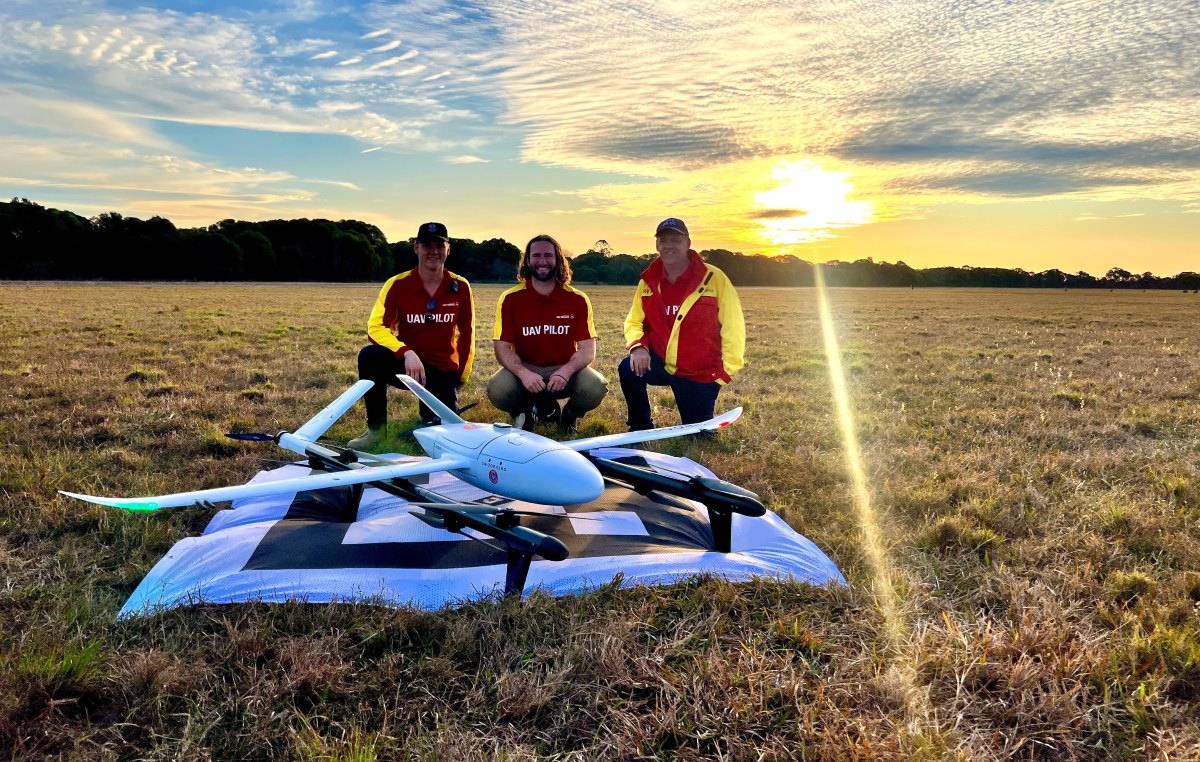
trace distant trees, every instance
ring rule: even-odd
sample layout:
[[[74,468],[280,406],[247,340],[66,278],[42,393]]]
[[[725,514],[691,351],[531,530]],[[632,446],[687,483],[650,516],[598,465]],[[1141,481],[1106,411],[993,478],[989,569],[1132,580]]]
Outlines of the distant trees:
[[[43,208],[25,199],[14,199],[10,204],[0,204],[0,278],[13,279],[57,278],[64,271],[80,269],[90,262],[92,255],[92,227],[88,220],[69,212]]]
[[[416,266],[412,240],[389,243],[378,227],[356,220],[297,219],[250,222],[227,219],[204,228],[179,229],[163,216],[142,220],[110,212],[87,219],[67,211],[46,208],[23,198],[0,204],[0,279],[235,280],[299,281],[380,281]],[[851,262],[824,263],[825,282],[838,286],[1178,289],[1200,291],[1200,274],[1191,271],[1167,278],[1113,267],[1100,279],[1083,272],[1071,274],[1055,269],[1034,273],[1016,268],[943,267],[915,270],[903,262],[889,263],[866,258]],[[814,264],[792,256],[747,255],[721,248],[699,252],[706,260],[725,271],[736,285],[812,286]],[[453,238],[449,268],[473,281],[514,282],[521,249],[500,238],[478,241]],[[571,260],[576,283],[633,285],[656,255],[616,253],[603,238]]]
[[[0,259],[0,278],[108,278],[122,280],[320,280],[343,281],[379,280],[393,273],[392,250],[379,228],[357,220],[275,220],[257,223],[226,219],[208,227],[179,230],[166,218],[137,219],[109,212],[88,220],[68,212],[44,208],[23,198],[0,206],[0,241],[5,241]]]

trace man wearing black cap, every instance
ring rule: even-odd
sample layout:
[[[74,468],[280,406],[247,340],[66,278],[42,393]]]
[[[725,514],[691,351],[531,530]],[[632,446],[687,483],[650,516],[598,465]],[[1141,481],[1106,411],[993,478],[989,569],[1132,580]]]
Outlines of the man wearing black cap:
[[[474,326],[473,303],[470,285],[465,279],[445,269],[445,262],[451,250],[446,226],[430,221],[419,227],[414,246],[418,261],[417,268],[393,277],[384,284],[368,320],[367,331],[370,344],[361,350],[358,359],[359,378],[376,381],[375,385],[365,396],[368,431],[347,443],[350,448],[364,450],[380,445],[384,438],[387,419],[386,385],[401,386],[395,374],[404,373],[414,378],[452,409],[457,409],[457,389],[469,378],[474,357]],[[419,409],[424,425],[436,424],[438,420],[434,412],[422,403]]]
[[[671,386],[683,424],[712,419],[719,390],[744,366],[745,325],[738,295],[724,272],[704,262],[692,248],[686,223],[674,217],[660,222],[655,234],[658,256],[641,276],[624,329],[628,354],[619,364],[619,377],[628,408],[628,424],[631,431],[653,428],[647,385]]]

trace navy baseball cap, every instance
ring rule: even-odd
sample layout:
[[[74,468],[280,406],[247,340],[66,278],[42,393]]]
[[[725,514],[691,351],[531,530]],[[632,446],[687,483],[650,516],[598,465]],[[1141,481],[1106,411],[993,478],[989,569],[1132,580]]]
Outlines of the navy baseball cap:
[[[690,236],[686,225],[682,220],[675,218],[668,218],[659,223],[655,233],[656,237],[660,235],[665,231],[672,231],[677,232],[685,236]]]
[[[429,222],[421,225],[416,236],[416,240],[420,241],[425,240],[438,239],[449,242],[448,232],[446,226],[441,223],[435,222]]]

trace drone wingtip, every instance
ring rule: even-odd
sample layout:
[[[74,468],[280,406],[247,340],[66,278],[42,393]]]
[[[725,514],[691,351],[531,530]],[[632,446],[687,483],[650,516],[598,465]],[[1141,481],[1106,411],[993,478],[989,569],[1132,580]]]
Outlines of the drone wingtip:
[[[107,498],[59,490],[59,494],[75,499],[102,506],[142,512],[158,510],[161,506],[158,502],[144,499],[138,500],[128,500]]]

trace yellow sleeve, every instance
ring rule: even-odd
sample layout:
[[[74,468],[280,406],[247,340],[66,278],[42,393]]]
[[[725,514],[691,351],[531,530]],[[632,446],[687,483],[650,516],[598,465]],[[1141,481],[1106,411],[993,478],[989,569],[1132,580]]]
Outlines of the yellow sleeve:
[[[466,291],[466,297],[465,311],[461,307],[458,313],[460,322],[458,342],[459,357],[463,358],[465,350],[465,359],[460,360],[460,382],[465,383],[469,378],[472,372],[475,353],[475,325],[473,295],[470,285],[465,279],[455,276]],[[465,314],[466,319],[462,320]]]
[[[407,346],[397,338],[390,327],[386,326],[384,321],[386,297],[396,280],[406,274],[391,277],[383,286],[368,319],[367,328],[367,336],[377,344],[398,353]]]
[[[524,288],[523,284],[511,288],[503,292],[498,299],[496,306],[493,335],[492,337],[493,341],[501,340],[503,332],[503,309],[506,299]]]
[[[744,318],[738,295],[732,284],[722,271],[718,280],[717,297],[722,349],[722,363],[725,373],[731,378],[745,366],[745,349],[746,335]]]
[[[648,287],[643,280],[639,280],[635,293],[632,306],[625,320],[624,329],[624,334],[627,352],[637,346],[647,346],[643,340],[645,335],[644,324],[645,316],[642,303],[642,298]]]
[[[580,295],[583,299],[587,310],[587,331],[590,339],[597,339],[598,335],[594,323],[594,311],[589,297],[583,292],[575,289],[571,289],[576,293]]]

